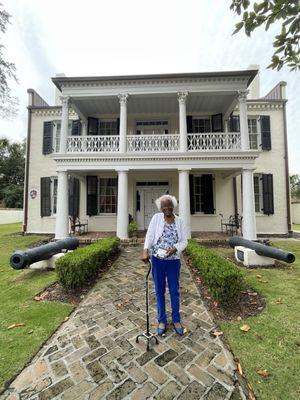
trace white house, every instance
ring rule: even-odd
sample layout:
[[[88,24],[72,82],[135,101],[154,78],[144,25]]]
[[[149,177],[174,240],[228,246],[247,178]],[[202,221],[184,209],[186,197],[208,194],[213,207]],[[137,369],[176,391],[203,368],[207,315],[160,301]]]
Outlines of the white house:
[[[163,193],[174,194],[179,200],[179,213],[185,220],[191,232],[220,231],[220,212],[225,217],[239,213],[243,218],[243,236],[254,240],[257,234],[284,234],[291,230],[287,148],[285,82],[281,82],[264,97],[259,97],[259,76],[257,68],[241,71],[98,77],[72,77],[58,76],[52,79],[58,93],[56,105],[50,106],[33,90],[29,88],[28,128],[24,220],[24,231],[30,233],[55,233],[56,238],[63,238],[69,235],[69,213],[88,220],[89,231],[114,232],[121,238],[127,238],[128,218],[131,214],[141,230],[146,229],[155,210],[154,200]]]

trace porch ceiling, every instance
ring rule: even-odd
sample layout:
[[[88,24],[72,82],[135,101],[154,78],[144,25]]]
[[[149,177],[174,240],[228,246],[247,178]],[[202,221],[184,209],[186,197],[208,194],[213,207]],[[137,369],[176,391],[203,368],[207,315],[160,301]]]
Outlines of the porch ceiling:
[[[176,94],[164,94],[160,95],[137,95],[129,96],[127,106],[128,104],[128,114],[163,114],[178,113],[179,108]],[[225,113],[232,104],[235,98],[235,93],[232,92],[228,93],[192,93],[187,96],[187,114],[197,112],[202,113],[213,114],[222,112]],[[117,97],[96,97],[92,98],[73,98],[72,101],[81,113],[86,117],[107,114],[119,114],[120,110],[119,102]]]

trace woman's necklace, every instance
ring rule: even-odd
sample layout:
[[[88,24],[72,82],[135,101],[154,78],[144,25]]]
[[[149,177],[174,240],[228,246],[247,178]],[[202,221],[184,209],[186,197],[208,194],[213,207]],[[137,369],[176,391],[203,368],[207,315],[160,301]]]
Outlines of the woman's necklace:
[[[165,220],[168,224],[172,224],[173,223],[175,219],[174,215],[170,216],[165,216],[164,218]]]

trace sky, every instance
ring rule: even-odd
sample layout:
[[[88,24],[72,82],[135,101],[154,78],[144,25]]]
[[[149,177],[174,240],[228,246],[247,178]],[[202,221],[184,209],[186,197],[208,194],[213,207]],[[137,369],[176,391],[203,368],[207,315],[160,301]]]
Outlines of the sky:
[[[0,137],[7,137],[14,141],[19,141],[26,137],[27,125],[27,88],[34,88],[50,105],[54,104],[55,87],[50,78],[59,73],[64,73],[68,76],[95,76],[220,71],[242,70],[253,64],[260,64],[260,95],[264,96],[280,81],[287,81],[287,116],[290,174],[300,174],[300,146],[299,141],[300,109],[300,73],[290,72],[286,66],[280,72],[267,69],[273,53],[272,43],[275,35],[280,32],[280,24],[273,25],[267,33],[262,26],[248,38],[242,31],[236,35],[232,35],[235,23],[240,20],[229,8],[232,0],[154,0],[150,1],[133,0],[33,0],[0,0],[4,7],[11,15],[11,22],[5,34],[0,36],[0,43],[5,44],[4,56],[7,61],[14,62],[17,68],[18,84],[10,82],[13,94],[19,98],[19,112],[17,117],[9,121],[0,120]]]

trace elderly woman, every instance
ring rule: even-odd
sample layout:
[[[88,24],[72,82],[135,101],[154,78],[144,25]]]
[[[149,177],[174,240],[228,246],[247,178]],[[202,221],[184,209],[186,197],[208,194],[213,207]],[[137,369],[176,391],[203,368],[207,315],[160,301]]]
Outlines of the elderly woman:
[[[149,225],[145,240],[143,254],[141,259],[146,263],[151,257],[152,265],[152,271],[155,287],[158,315],[158,324],[157,331],[159,335],[165,334],[167,321],[165,306],[165,298],[166,280],[167,280],[171,300],[172,314],[172,322],[176,333],[182,336],[184,332],[180,320],[180,292],[179,287],[180,265],[180,258],[179,254],[184,250],[187,245],[187,230],[184,221],[174,214],[174,209],[177,205],[177,201],[175,197],[168,195],[164,195],[155,201],[160,212],[155,214],[152,218]]]

